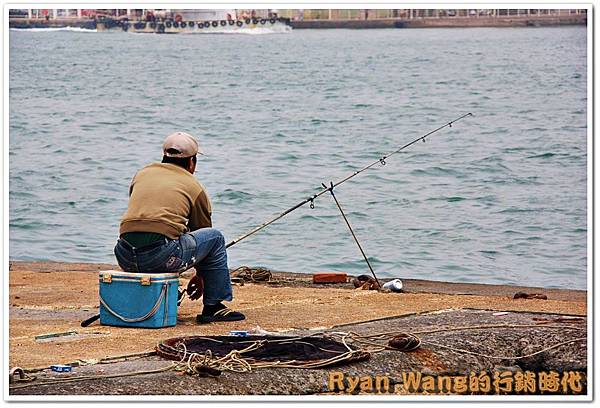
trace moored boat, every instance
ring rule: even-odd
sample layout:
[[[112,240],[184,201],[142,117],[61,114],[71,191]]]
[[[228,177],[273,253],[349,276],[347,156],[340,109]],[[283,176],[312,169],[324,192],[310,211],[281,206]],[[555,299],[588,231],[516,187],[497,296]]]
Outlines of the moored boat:
[[[267,29],[278,32],[282,32],[291,30],[289,19],[283,18],[258,18],[253,18],[237,19],[203,20],[196,21],[192,20],[181,20],[181,21],[169,19],[163,20],[137,21],[131,21],[127,19],[122,19],[102,18],[97,21],[96,26],[98,31],[119,31],[139,33],[177,34],[188,33],[227,33],[244,32],[248,30]]]

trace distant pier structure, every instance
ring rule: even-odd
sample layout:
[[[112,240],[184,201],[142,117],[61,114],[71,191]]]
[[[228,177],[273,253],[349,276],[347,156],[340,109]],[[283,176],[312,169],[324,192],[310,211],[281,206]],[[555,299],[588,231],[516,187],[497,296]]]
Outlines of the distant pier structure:
[[[563,8],[559,9],[322,9],[300,10],[282,10],[282,16],[290,17],[292,27],[296,29],[310,28],[404,28],[453,27],[481,27],[530,26],[587,24],[587,9],[570,9]]]
[[[277,9],[244,10],[238,9],[199,10],[195,9],[9,9],[9,24],[11,28],[50,27],[61,27],[70,26],[74,27],[95,28],[96,20],[104,18],[125,19],[134,21],[152,19],[186,19],[192,15],[194,20],[210,20],[281,17],[289,19],[292,27],[298,29],[359,28],[416,28],[439,27],[478,27],[531,26],[587,24],[587,9],[580,9],[558,8],[560,9]]]

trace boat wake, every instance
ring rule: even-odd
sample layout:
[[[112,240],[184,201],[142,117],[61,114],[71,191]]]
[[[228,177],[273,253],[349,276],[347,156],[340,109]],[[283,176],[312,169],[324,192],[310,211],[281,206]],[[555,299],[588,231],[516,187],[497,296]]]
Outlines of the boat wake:
[[[17,31],[40,32],[47,32],[60,31],[83,32],[97,32],[97,29],[89,29],[78,27],[48,27],[44,28],[10,28],[11,31]]]
[[[178,34],[232,34],[253,35],[257,35],[280,34],[292,32],[292,28],[288,26],[283,26],[281,27],[265,28],[261,27],[251,28],[237,28],[233,29],[227,28],[222,29],[218,28],[212,28],[209,30],[203,30],[185,31]],[[55,32],[62,31],[95,33],[99,31],[95,29],[89,29],[77,27],[49,27],[47,28],[10,28],[11,31],[43,32]],[[134,33],[137,34],[148,34],[146,33]]]

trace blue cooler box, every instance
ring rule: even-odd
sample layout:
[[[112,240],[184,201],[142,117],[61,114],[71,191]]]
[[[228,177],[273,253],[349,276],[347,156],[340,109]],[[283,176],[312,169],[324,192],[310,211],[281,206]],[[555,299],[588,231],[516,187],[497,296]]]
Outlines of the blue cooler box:
[[[175,326],[177,321],[178,279],[178,273],[134,273],[110,270],[112,271],[99,271],[100,321],[101,325],[132,327],[157,328]]]

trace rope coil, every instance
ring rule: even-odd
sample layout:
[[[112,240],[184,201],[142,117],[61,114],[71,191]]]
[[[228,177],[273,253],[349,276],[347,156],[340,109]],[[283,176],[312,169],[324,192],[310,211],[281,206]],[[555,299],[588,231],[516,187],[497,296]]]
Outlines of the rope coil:
[[[251,268],[247,266],[242,266],[231,272],[230,276],[233,278],[239,278],[245,281],[253,282],[257,282],[272,281],[272,274],[269,269],[260,267],[256,268]]]
[[[186,361],[185,365],[179,365],[178,369],[193,375],[204,375],[207,368],[218,371],[247,372],[257,368],[277,367],[282,368],[321,368],[348,362],[364,360],[370,358],[370,353],[351,347],[344,339],[338,340],[343,346],[344,350],[333,350],[314,345],[305,341],[312,338],[317,338],[321,333],[301,337],[283,338],[255,339],[244,341],[237,338],[235,344],[240,347],[232,350],[220,357],[216,355],[210,347],[202,352],[190,352],[184,342],[190,338],[176,339],[177,343],[173,347],[163,342],[156,347],[159,355],[173,360]],[[306,344],[317,350],[334,353],[332,357],[308,360],[293,359],[285,361],[278,359],[271,361],[267,361],[252,357],[249,353],[260,349],[268,345],[282,345],[291,343],[298,344]],[[193,338],[199,340],[207,340],[216,344],[226,343],[221,340],[201,336]]]

